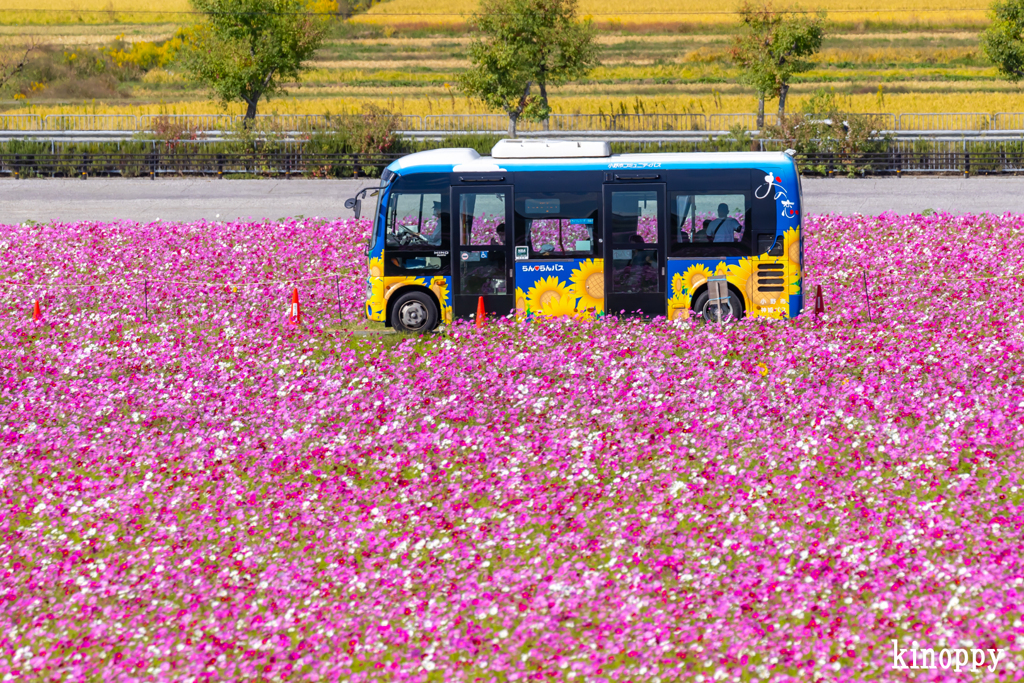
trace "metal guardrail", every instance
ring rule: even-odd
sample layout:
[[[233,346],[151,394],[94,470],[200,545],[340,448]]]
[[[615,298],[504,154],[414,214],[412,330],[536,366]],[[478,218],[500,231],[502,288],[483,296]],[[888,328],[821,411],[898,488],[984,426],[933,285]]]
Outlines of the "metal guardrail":
[[[196,146],[170,151],[155,149],[145,152],[107,152],[103,153],[69,152],[26,154],[0,153],[0,176],[19,178],[40,176],[63,177],[113,176],[130,177],[199,175],[221,177],[234,174],[321,177],[325,178],[373,176],[401,155],[318,154],[305,152],[300,144],[286,149],[245,153],[209,153]],[[912,149],[912,145],[896,143],[887,151],[852,155],[823,153],[796,156],[802,173],[814,175],[900,175],[906,173],[924,173],[991,174],[1024,173],[1024,144],[1013,148],[978,150],[959,148],[954,141],[924,151]],[[781,149],[786,141],[762,140],[764,149]]]
[[[198,130],[215,130],[230,126],[235,121],[236,117],[228,115],[143,115],[136,118],[135,126],[132,130],[138,132],[153,131],[160,127],[174,126],[181,129]],[[95,130],[93,129],[83,128],[77,130]]]
[[[58,177],[118,176],[125,177],[155,177],[159,175],[200,175],[220,177],[237,174],[285,176],[299,175],[317,177],[365,177],[369,170],[380,171],[402,155],[396,154],[363,155],[309,154],[298,148],[291,150],[280,150],[242,154],[223,154],[198,152],[193,149],[170,153],[157,150],[146,152],[75,153],[59,154],[0,154],[0,175],[17,178],[43,176]]]
[[[949,130],[978,131],[992,128],[992,115],[981,113],[917,113],[915,114],[903,114],[899,116],[898,130]]]
[[[193,131],[194,136],[172,141],[151,137],[140,139],[135,132],[114,130],[46,131],[22,130],[0,130],[0,143],[15,140],[45,142],[55,146],[59,144],[112,142],[117,143],[132,143],[158,146],[167,144],[184,145],[198,145],[236,140],[228,130]],[[683,142],[706,142],[733,135],[733,130],[667,130],[663,131],[627,130],[588,130],[562,131],[553,129],[546,131],[520,131],[519,136],[525,138],[576,139],[599,139],[614,142],[656,142],[660,143]],[[881,130],[878,134],[900,142],[925,141],[1002,143],[1011,142],[1024,142],[1023,129],[970,131],[952,130]],[[503,128],[476,132],[441,130],[424,131],[418,130],[400,130],[395,133],[405,139],[420,141],[440,141],[453,136],[481,134],[504,136],[506,132]],[[309,138],[309,131],[279,130],[274,133],[274,141],[284,144],[301,144]],[[747,135],[757,138],[757,130],[746,130]]]
[[[891,150],[887,152],[862,154],[846,158],[828,154],[808,155],[798,155],[801,172],[831,176],[851,173],[857,175],[877,175],[928,174],[932,173],[973,175],[1010,174],[1024,173],[1024,152],[999,151],[983,152],[950,149],[944,150],[939,149],[926,152]]]
[[[542,123],[521,121],[517,127],[523,132],[630,131],[637,132],[728,131],[739,125],[749,131],[756,128],[756,114],[552,114],[546,129]],[[158,115],[54,114],[50,115],[0,114],[0,131],[76,131],[113,130],[143,132],[170,125],[193,130],[223,129],[244,119],[236,115]],[[891,131],[922,131],[929,130],[968,131],[1024,130],[1024,112],[990,113],[934,113],[910,114],[874,113],[868,114],[879,119],[880,127]],[[399,115],[399,126],[402,130],[429,132],[478,132],[507,131],[507,116],[495,114],[475,115]],[[274,127],[281,130],[314,129],[327,123],[328,115],[259,115],[260,120],[274,123]],[[776,125],[776,114],[765,114],[765,124]]]

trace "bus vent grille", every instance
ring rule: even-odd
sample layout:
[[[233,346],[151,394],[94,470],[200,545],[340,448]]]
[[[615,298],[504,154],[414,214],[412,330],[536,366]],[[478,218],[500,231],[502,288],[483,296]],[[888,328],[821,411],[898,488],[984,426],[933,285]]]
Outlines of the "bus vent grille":
[[[766,293],[775,292],[783,292],[785,288],[784,271],[785,267],[783,263],[760,263],[757,267],[757,291]]]

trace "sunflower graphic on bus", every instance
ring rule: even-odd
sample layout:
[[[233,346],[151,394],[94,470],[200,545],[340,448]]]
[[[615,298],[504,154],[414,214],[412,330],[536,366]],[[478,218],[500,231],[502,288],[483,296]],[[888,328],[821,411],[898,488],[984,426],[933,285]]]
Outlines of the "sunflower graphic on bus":
[[[692,297],[701,286],[705,284],[714,273],[705,263],[693,263],[683,270],[675,273],[671,276],[667,315],[671,319],[687,318],[690,312]]]
[[[575,306],[581,310],[591,310],[598,315],[604,313],[604,292],[605,286],[604,263],[602,259],[589,259],[580,262],[579,267],[572,272],[571,279],[574,294],[578,301]]]
[[[441,318],[444,323],[450,324],[453,318],[452,305],[449,283],[449,278],[442,276],[434,276],[431,280],[429,288],[436,296],[441,306]]]
[[[366,306],[367,318],[372,321],[385,322],[389,300],[408,286],[413,285],[428,289],[436,298],[440,307],[441,321],[450,324],[453,318],[449,279],[445,276],[421,277],[404,276],[386,277],[370,276],[368,280],[368,286]]]
[[[556,310],[562,311],[561,300],[569,297],[571,290],[567,284],[555,276],[547,276],[537,281],[527,292],[526,297],[527,311],[544,315],[557,315]]]
[[[564,262],[537,264],[520,264],[517,270],[516,311],[518,315],[567,316],[599,315],[604,313],[604,292],[605,288],[604,263],[603,259],[578,259]]]

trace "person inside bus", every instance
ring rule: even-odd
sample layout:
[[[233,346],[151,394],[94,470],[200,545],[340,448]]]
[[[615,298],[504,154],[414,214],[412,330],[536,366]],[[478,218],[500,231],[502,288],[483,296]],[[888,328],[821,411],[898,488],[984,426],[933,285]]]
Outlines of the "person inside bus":
[[[731,243],[735,241],[735,233],[742,229],[738,221],[728,216],[729,208],[726,203],[720,203],[718,207],[718,218],[713,221],[707,226],[706,233],[709,239],[716,243]]]
[[[441,246],[442,220],[441,222],[442,205],[442,201],[434,201],[432,213],[431,217],[425,220],[421,229],[426,243],[432,246]]]
[[[496,226],[495,230],[497,237],[491,239],[490,244],[493,246],[503,246],[505,243],[505,223],[501,223]]]

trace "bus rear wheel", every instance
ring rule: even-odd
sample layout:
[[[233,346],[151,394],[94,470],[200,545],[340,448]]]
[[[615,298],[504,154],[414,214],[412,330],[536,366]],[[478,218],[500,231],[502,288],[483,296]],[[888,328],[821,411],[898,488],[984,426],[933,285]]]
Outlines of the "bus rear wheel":
[[[709,293],[706,289],[693,300],[692,311],[706,322],[718,322],[719,304],[715,302],[711,302]],[[744,316],[743,305],[738,295],[734,291],[729,290],[728,302],[721,305],[721,322],[728,322],[740,319]]]
[[[438,324],[438,310],[432,299],[427,295],[421,292],[410,292],[399,297],[392,311],[392,327],[399,332],[426,333],[433,329]]]

